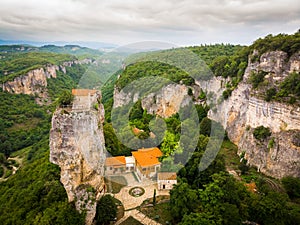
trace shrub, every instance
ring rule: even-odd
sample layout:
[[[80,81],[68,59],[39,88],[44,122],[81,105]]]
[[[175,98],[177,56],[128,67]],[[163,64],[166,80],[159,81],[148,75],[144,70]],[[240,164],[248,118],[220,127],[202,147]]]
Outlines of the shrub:
[[[255,128],[253,132],[254,137],[259,140],[261,140],[265,139],[271,135],[271,133],[270,129],[263,126],[258,126],[260,127]]]
[[[272,99],[276,94],[276,89],[275,88],[271,88],[267,90],[266,93],[265,99],[268,103],[271,99],[272,101]]]
[[[2,153],[0,153],[0,164],[3,163],[7,162],[6,161],[6,158],[4,154]]]
[[[230,95],[231,97],[232,90],[230,89],[226,89],[225,92],[224,90],[222,94],[224,99],[228,99],[229,97]]]
[[[113,197],[109,195],[106,195],[102,197],[97,204],[96,213],[96,225],[103,225],[107,224],[115,218],[117,214],[117,207],[116,205]]]
[[[201,100],[205,100],[206,99],[206,95],[204,91],[202,89],[201,91],[198,98]]]
[[[4,170],[2,166],[0,166],[0,178],[3,176],[4,172]]]
[[[298,198],[300,198],[300,180],[299,178],[289,177],[283,177],[281,181],[287,193],[291,199]]]
[[[211,123],[212,123],[210,119],[206,117],[201,121],[200,126],[200,134],[204,135],[209,136],[211,132]]]
[[[69,105],[72,103],[74,97],[70,91],[65,90],[65,91],[62,92],[59,97],[58,102],[60,106],[64,106]]]
[[[275,144],[275,138],[274,137],[269,141],[268,146],[268,148],[273,148]]]
[[[249,80],[253,87],[253,88],[257,88],[259,85],[264,79],[264,77],[269,73],[262,71],[260,71],[256,73],[254,72],[252,72],[250,76],[250,80]]]

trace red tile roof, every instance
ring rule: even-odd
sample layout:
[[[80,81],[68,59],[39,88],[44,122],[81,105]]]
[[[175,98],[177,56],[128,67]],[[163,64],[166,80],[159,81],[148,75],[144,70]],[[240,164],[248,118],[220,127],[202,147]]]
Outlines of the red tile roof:
[[[98,90],[84,89],[72,89],[72,94],[75,96],[88,96],[89,94],[94,95],[97,91]]]
[[[136,160],[138,164],[142,167],[147,167],[156,165],[160,163],[158,159],[159,157],[163,156],[163,155],[159,148],[156,147],[154,148],[139,149],[138,151],[132,152],[132,154]]]
[[[125,156],[118,156],[116,157],[110,157],[106,158],[105,165],[106,166],[121,166],[126,165],[126,163]]]
[[[175,172],[161,172],[159,173],[158,174],[158,180],[176,180],[177,178],[177,176]]]

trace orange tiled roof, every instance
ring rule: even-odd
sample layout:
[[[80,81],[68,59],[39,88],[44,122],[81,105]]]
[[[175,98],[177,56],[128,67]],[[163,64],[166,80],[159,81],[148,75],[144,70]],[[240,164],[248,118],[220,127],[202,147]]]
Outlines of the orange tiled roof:
[[[105,165],[106,166],[121,166],[126,165],[126,163],[125,156],[118,156],[116,157],[110,157],[106,158]]]
[[[245,184],[245,185],[249,191],[254,193],[258,191],[257,190],[256,183],[254,182],[250,183]]]
[[[158,160],[158,157],[164,156],[163,155],[159,148],[156,147],[154,148],[139,149],[138,151],[132,152],[132,154],[140,166],[145,167],[156,165],[160,163]]]
[[[132,129],[134,134],[137,135],[142,132],[144,131],[139,129],[135,127]]]
[[[94,95],[97,91],[98,90],[84,89],[72,89],[72,95],[77,96],[88,96],[89,94]]]
[[[158,174],[158,180],[176,180],[177,178],[177,176],[175,172],[161,172],[159,173]]]

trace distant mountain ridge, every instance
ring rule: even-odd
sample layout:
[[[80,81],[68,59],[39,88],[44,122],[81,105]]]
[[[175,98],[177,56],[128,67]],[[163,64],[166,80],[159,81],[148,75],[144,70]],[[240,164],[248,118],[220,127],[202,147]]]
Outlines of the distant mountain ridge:
[[[51,42],[40,42],[36,41],[20,40],[1,40],[0,38],[0,45],[25,45],[30,46],[39,47],[47,45],[54,45],[58,46],[73,45],[78,45],[84,47],[95,49],[109,49],[116,48],[118,45],[110,43],[100,42],[82,42],[84,41],[74,42],[59,41]]]
[[[67,54],[79,56],[80,55],[89,55],[98,56],[103,55],[105,50],[86,48],[88,47],[82,47],[78,45],[68,45],[62,46],[50,45],[46,45],[39,47],[34,46],[30,45],[24,45],[18,44],[20,45],[0,45],[0,52],[7,53],[7,52],[11,53],[22,52],[47,52],[63,54]]]

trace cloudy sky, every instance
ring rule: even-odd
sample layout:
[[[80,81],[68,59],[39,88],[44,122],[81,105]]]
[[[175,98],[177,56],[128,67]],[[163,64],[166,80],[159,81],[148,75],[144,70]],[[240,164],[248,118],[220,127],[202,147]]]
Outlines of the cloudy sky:
[[[205,43],[230,43],[251,44],[256,38],[264,36],[270,33],[295,33],[300,27],[300,0],[185,0],[56,0],[0,0],[0,39],[11,40],[54,41],[94,41],[114,43],[121,45],[141,41],[155,40],[182,45],[189,45]]]

